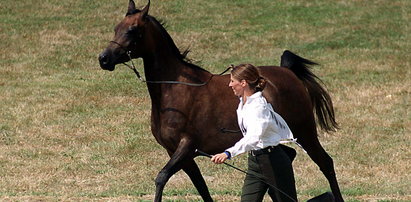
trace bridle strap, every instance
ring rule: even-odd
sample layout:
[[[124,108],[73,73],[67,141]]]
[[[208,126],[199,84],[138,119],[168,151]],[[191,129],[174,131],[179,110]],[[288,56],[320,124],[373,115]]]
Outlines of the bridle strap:
[[[215,75],[213,74],[206,82],[200,83],[192,83],[177,81],[148,81],[141,77],[141,76],[134,64],[131,55],[131,51],[126,49],[126,48],[119,43],[115,41],[110,41],[110,43],[113,43],[117,45],[125,51],[131,62],[131,66],[128,64],[124,62],[122,64],[133,70],[139,80],[146,83],[161,84],[179,84],[197,87],[203,86],[207,84],[212,78]],[[228,70],[232,68],[233,65],[232,65],[225,70],[222,73],[218,74],[220,76],[227,72]]]

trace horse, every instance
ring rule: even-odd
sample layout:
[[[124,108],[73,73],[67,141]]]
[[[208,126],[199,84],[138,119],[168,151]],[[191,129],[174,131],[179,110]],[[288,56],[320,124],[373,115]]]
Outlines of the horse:
[[[164,27],[156,18],[148,14],[150,2],[141,9],[137,9],[133,0],[129,0],[128,9],[124,19],[115,26],[115,35],[104,51],[100,53],[98,58],[101,69],[113,71],[116,65],[124,63],[136,58],[142,58],[147,86],[151,102],[151,131],[155,139],[168,153],[170,159],[158,174],[155,180],[156,191],[154,201],[161,201],[164,188],[171,176],[180,170],[184,171],[189,177],[204,201],[213,201],[204,179],[194,158],[199,156],[197,149],[210,154],[220,153],[234,144],[242,138],[236,118],[236,110],[239,100],[228,86],[230,76],[213,74],[189,61],[186,56],[186,52],[181,53]],[[320,79],[310,71],[310,67],[316,63],[301,57],[289,51],[285,51],[281,57],[281,66],[259,66],[259,72],[269,81],[262,93],[274,110],[282,116],[288,124],[298,142],[318,166],[329,182],[331,189],[336,201],[343,201],[337,181],[332,158],[328,155],[319,142],[317,135],[317,123],[326,131],[332,131],[338,128],[335,118],[331,97],[323,87]]]

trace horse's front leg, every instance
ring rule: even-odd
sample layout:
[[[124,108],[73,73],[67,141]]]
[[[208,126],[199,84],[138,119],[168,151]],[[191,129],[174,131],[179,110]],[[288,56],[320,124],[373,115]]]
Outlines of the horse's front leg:
[[[193,183],[203,199],[204,202],[211,202],[213,201],[209,192],[208,188],[202,175],[194,159],[191,159],[183,165],[183,169],[190,178]]]
[[[182,138],[184,139],[181,139],[178,146],[176,150],[171,156],[171,158],[165,166],[159,173],[156,178],[155,182],[156,186],[156,190],[155,199],[154,201],[159,202],[161,201],[164,188],[170,177],[180,170],[181,170],[186,161],[192,160],[194,156],[195,146],[194,148],[193,141],[187,138]]]

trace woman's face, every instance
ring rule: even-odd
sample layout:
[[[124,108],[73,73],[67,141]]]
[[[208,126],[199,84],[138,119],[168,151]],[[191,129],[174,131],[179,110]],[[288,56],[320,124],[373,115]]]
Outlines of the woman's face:
[[[229,87],[231,87],[233,91],[236,96],[241,97],[244,95],[244,90],[246,86],[246,82],[247,81],[243,80],[240,81],[236,79],[231,76],[230,80]]]

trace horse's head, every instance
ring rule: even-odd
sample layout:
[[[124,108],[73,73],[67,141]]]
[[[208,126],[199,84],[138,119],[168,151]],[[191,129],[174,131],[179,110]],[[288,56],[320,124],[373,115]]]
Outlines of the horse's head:
[[[130,0],[127,13],[125,17],[115,28],[115,34],[114,38],[110,43],[106,49],[99,55],[99,61],[101,68],[112,71],[115,69],[115,65],[121,63],[129,61],[130,57],[135,58],[141,57],[144,53],[144,47],[143,43],[145,42],[144,38],[146,35],[146,31],[145,27],[147,23],[148,19],[148,13],[150,4],[150,0],[149,0],[147,5],[141,10],[137,9],[133,0]]]

